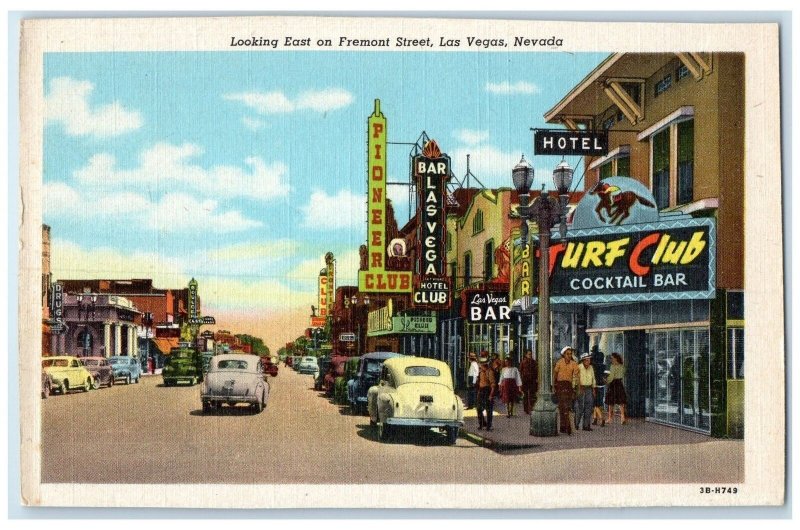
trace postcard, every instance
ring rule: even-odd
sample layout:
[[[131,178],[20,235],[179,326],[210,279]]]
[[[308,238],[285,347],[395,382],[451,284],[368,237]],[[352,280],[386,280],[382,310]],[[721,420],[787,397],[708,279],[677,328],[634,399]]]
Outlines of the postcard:
[[[95,506],[221,508],[549,508],[647,506],[777,506],[785,497],[785,419],[780,107],[778,27],[769,24],[608,23],[428,18],[259,17],[24,20],[21,43],[19,351],[22,504],[32,506]]]

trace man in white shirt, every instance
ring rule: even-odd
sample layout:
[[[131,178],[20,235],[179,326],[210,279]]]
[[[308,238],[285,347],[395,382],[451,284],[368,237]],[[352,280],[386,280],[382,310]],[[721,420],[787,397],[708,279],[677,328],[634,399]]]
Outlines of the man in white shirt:
[[[476,385],[480,369],[477,360],[476,353],[469,353],[469,359],[470,365],[467,374],[467,404],[466,409],[471,409],[475,407],[476,401],[476,394],[477,390]]]

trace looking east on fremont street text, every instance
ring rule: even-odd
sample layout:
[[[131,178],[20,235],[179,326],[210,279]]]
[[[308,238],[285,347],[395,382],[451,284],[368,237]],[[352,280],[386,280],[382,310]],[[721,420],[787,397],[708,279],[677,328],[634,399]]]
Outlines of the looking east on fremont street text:
[[[324,38],[314,39],[308,36],[286,36],[281,38],[257,37],[253,36],[243,37],[232,36],[229,47],[259,47],[276,49],[280,46],[284,48],[322,47],[367,48],[455,48],[459,47],[488,49],[495,48],[519,47],[544,47],[548,48],[559,47],[563,46],[563,39],[554,36],[548,37],[525,37],[517,36],[510,42],[502,38],[491,38],[475,36],[470,36],[455,38],[437,37],[411,38],[407,37],[361,38],[342,36],[335,39]]]

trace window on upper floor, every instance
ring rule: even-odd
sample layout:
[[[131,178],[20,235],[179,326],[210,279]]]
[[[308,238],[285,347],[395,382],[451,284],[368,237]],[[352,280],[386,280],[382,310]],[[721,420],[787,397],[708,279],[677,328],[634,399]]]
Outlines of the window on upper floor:
[[[601,180],[607,178],[614,176],[613,173],[613,162],[611,160],[600,166],[599,171],[599,176]]]
[[[677,204],[684,204],[692,202],[693,198],[694,140],[694,120],[688,120],[677,124],[677,166],[678,174]]]
[[[652,167],[652,190],[658,209],[669,207],[670,189],[670,128],[665,129],[653,135],[651,139]]]
[[[669,89],[672,84],[672,74],[668,74],[660,80],[655,83],[654,88],[654,97],[657,97],[668,89]]]
[[[621,176],[630,177],[630,156],[623,156],[616,159],[617,168],[616,173],[617,176]]]
[[[681,64],[676,70],[675,75],[676,81],[680,81],[681,80],[689,75],[689,70],[685,65]]]
[[[464,286],[470,285],[471,280],[471,269],[472,265],[471,258],[471,254],[468,252],[464,254]]]
[[[478,209],[473,219],[473,235],[474,235],[484,230],[484,215],[482,210]]]
[[[493,278],[494,252],[494,244],[492,239],[486,242],[484,249],[484,281],[489,281]]]

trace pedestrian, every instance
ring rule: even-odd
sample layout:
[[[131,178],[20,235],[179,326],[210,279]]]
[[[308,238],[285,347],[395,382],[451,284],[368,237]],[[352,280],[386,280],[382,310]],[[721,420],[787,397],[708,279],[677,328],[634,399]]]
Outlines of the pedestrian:
[[[530,415],[536,400],[536,394],[538,387],[538,368],[536,363],[533,359],[531,350],[527,350],[520,364],[519,370],[521,375],[523,396],[523,407],[526,414]]]
[[[477,386],[477,410],[479,422],[479,429],[493,430],[492,425],[494,402],[494,398],[496,387],[496,381],[494,374],[489,365],[489,361],[487,357],[481,357]]]
[[[466,409],[473,409],[476,404],[477,385],[476,385],[479,372],[480,371],[476,354],[471,351],[468,356],[470,363],[467,375],[467,404]]]
[[[619,353],[615,352],[611,354],[611,364],[607,380],[606,399],[606,403],[608,407],[608,416],[606,421],[610,424],[613,423],[614,407],[619,405],[621,424],[626,424],[625,408],[627,403],[627,398],[623,382],[625,374],[625,368],[622,357]]]
[[[565,346],[561,351],[561,358],[556,363],[553,370],[553,375],[554,389],[558,400],[559,420],[559,432],[563,433],[572,434],[572,426],[570,420],[570,411],[574,397],[574,385],[577,384],[577,378],[578,370],[577,363],[572,357],[574,350],[571,346]]]
[[[500,372],[503,366],[503,362],[500,359],[498,353],[492,354],[492,358],[490,366],[494,374],[495,380],[499,385],[499,380]]]
[[[519,371],[514,365],[510,356],[505,359],[505,366],[501,369],[499,382],[500,393],[501,399],[506,406],[507,417],[510,418],[513,416],[514,406],[518,398],[522,391],[522,379]]]
[[[578,367],[577,404],[575,423],[576,431],[582,425],[583,431],[593,431],[590,425],[594,407],[594,400],[596,393],[596,380],[594,370],[591,364],[591,354],[585,353],[580,356],[580,363]]]
[[[596,372],[596,384],[595,403],[592,418],[592,425],[597,425],[599,422],[603,428],[606,424],[606,419],[603,407],[606,390],[605,383],[609,370],[605,370],[598,379]]]

